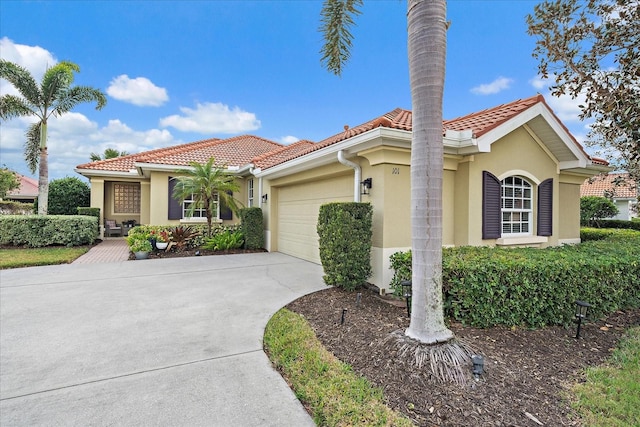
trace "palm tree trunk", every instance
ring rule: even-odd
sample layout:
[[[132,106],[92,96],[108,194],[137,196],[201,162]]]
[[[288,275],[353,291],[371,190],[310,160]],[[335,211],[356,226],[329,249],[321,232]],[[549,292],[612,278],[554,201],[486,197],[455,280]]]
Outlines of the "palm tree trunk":
[[[47,215],[48,211],[48,161],[47,138],[47,123],[44,119],[41,124],[40,133],[40,147],[39,170],[38,197],[38,215]]]
[[[411,160],[411,209],[412,231],[412,279],[413,287],[412,310],[409,328],[404,332],[407,336],[427,344],[446,342],[453,338],[453,333],[444,325],[442,286],[442,190],[443,168],[442,113],[446,51],[446,0],[408,0],[408,49],[413,118],[413,130]]]

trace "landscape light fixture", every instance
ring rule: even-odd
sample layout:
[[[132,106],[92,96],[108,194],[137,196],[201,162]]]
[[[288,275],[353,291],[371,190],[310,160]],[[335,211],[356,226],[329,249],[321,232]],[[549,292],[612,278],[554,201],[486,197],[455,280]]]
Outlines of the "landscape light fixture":
[[[478,377],[483,374],[484,370],[484,360],[483,356],[479,355],[472,355],[471,360],[472,358],[473,369],[473,373],[475,377]]]
[[[366,195],[370,194],[370,190],[372,187],[372,178],[366,178],[365,180],[361,182],[361,193],[362,195]]]
[[[582,321],[586,318],[587,310],[592,306],[588,303],[583,301],[577,300],[575,301],[576,307],[576,315],[575,313],[577,324],[577,332],[575,338],[578,339],[580,335],[581,325]]]
[[[411,317],[411,308],[412,286],[412,282],[411,280],[401,281],[402,291],[402,296],[405,298],[406,302],[407,313],[407,317]]]

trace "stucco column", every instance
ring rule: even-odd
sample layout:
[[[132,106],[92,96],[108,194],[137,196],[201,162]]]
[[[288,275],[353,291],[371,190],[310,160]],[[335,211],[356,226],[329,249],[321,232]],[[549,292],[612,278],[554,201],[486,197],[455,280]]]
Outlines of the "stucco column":
[[[150,224],[151,216],[151,188],[150,181],[142,181],[140,184],[141,189],[140,212],[140,224]]]
[[[105,205],[104,179],[94,178],[90,178],[90,207],[95,208],[99,208],[100,210],[99,224],[100,236],[101,240],[104,236],[104,203]]]

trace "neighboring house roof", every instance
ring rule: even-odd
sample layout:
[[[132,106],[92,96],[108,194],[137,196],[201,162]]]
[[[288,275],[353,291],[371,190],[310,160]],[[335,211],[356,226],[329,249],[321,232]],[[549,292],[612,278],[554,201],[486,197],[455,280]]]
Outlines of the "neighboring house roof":
[[[37,199],[38,195],[38,182],[36,179],[30,178],[20,174],[16,173],[16,174],[20,181],[20,187],[8,192],[6,198],[14,200],[33,200]]]
[[[611,173],[606,175],[599,175],[587,180],[581,185],[580,192],[581,197],[588,196],[598,196],[602,197],[610,195],[615,199],[637,199],[639,192],[638,187],[634,181],[630,178],[628,173]]]
[[[186,167],[191,162],[206,163],[212,156],[220,164],[224,164],[231,168],[239,168],[250,163],[253,158],[285,147],[280,144],[260,137],[248,135],[242,135],[223,140],[215,138],[153,150],[121,157],[82,164],[76,167],[76,171],[86,174],[105,172],[122,172],[127,173],[143,165],[168,165],[176,167]]]

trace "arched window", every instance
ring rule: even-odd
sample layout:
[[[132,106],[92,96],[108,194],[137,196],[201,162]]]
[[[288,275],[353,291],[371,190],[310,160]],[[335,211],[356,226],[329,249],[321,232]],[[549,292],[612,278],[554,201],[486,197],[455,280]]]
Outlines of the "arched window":
[[[510,176],[501,181],[501,191],[502,235],[531,235],[533,230],[532,222],[533,214],[532,205],[533,207],[532,185],[526,180],[520,177],[514,176]]]

